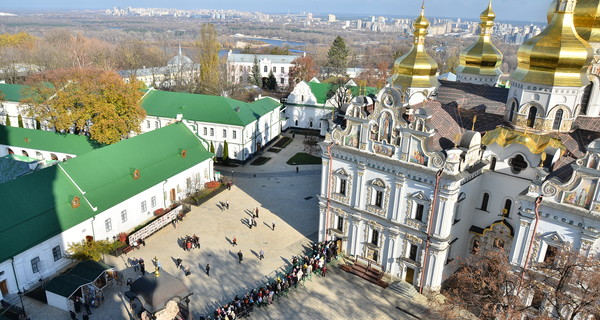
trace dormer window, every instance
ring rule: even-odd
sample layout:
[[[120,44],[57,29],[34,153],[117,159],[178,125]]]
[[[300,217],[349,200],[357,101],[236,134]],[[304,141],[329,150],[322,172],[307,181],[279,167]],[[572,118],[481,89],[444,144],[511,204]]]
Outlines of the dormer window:
[[[183,149],[180,154],[182,158],[186,158],[187,154],[187,151],[184,149]]]
[[[72,199],[71,204],[72,208],[74,208],[74,209],[79,207],[80,205],[80,198],[76,196]]]
[[[135,169],[133,173],[133,176],[134,180],[138,180],[140,177],[140,173],[139,169]]]

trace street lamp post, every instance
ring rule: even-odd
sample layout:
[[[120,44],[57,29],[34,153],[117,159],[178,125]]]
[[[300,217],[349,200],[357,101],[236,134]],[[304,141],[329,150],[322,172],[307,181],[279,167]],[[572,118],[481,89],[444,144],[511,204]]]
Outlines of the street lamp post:
[[[26,314],[23,302],[22,297],[24,293],[19,290],[17,294],[18,294],[20,300],[22,312],[23,319],[28,319],[26,315]],[[19,319],[21,319],[20,317]]]

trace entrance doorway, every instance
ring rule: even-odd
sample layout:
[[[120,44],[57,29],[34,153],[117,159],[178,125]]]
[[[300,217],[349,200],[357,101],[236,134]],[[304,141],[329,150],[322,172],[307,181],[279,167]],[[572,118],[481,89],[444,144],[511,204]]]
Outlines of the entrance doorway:
[[[170,190],[170,198],[171,202],[174,202],[176,199],[176,193],[174,188]]]
[[[340,253],[341,253],[342,249],[342,239],[340,238],[336,238],[336,244],[337,250],[336,255]]]
[[[6,296],[8,293],[7,282],[6,280],[2,280],[1,282],[0,280],[0,291],[2,295],[2,296]]]
[[[413,268],[406,267],[405,281],[411,284],[413,284],[415,271]]]

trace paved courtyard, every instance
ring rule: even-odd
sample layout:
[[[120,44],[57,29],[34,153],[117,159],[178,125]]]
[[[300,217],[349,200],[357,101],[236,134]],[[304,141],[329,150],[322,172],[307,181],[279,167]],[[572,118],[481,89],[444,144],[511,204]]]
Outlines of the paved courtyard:
[[[130,264],[132,258],[143,257],[149,270],[153,256],[158,258],[164,270],[182,279],[193,292],[190,305],[196,318],[200,313],[211,313],[215,307],[229,301],[237,294],[243,294],[250,289],[258,287],[290,263],[292,256],[302,253],[312,241],[317,241],[318,215],[318,203],[316,197],[320,189],[321,165],[301,165],[297,174],[296,167],[284,164],[291,156],[302,149],[302,137],[297,135],[293,143],[278,153],[264,152],[272,159],[262,166],[248,165],[234,168],[222,168],[221,173],[229,178],[233,175],[234,186],[230,192],[226,190],[199,207],[195,207],[176,228],[169,225],[146,240],[146,246],[119,257],[107,256],[105,262],[124,272],[126,278],[136,279],[137,275]],[[330,272],[326,278],[314,277],[306,285],[270,307],[253,312],[251,318],[265,319],[415,319],[394,308],[400,298],[393,293],[335,269]],[[123,293],[127,286],[115,285],[105,290],[106,302],[91,315],[90,319],[106,320],[129,319],[130,315]],[[67,313],[25,297],[25,307],[32,320],[53,319],[70,319]],[[178,245],[178,238],[193,234],[200,237],[201,248],[185,251]],[[251,229],[245,223],[250,216],[249,211],[259,207],[257,226]],[[192,274],[186,277],[181,269],[176,268],[174,260],[179,257],[183,260],[183,264],[191,267]],[[218,203],[230,201],[230,210],[222,210]],[[237,262],[237,250],[242,250],[244,258],[242,264]],[[210,276],[206,275],[204,267],[209,262],[211,266]],[[259,250],[265,250],[265,259],[258,260]],[[238,244],[235,248],[231,242],[236,235]],[[276,227],[272,231],[271,224],[274,220]]]

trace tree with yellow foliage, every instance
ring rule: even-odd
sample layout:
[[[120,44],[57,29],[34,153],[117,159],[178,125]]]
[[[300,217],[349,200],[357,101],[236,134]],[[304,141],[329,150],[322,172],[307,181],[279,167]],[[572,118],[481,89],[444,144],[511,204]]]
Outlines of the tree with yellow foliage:
[[[30,87],[25,94],[26,98],[22,102],[25,106],[28,115],[36,118],[58,131],[72,131],[78,134],[89,134],[91,139],[101,144],[111,144],[117,142],[126,137],[132,132],[139,133],[141,124],[146,114],[141,105],[142,92],[138,82],[124,83],[120,76],[114,72],[91,69],[78,69],[53,70],[39,75],[35,75],[28,80]]]

